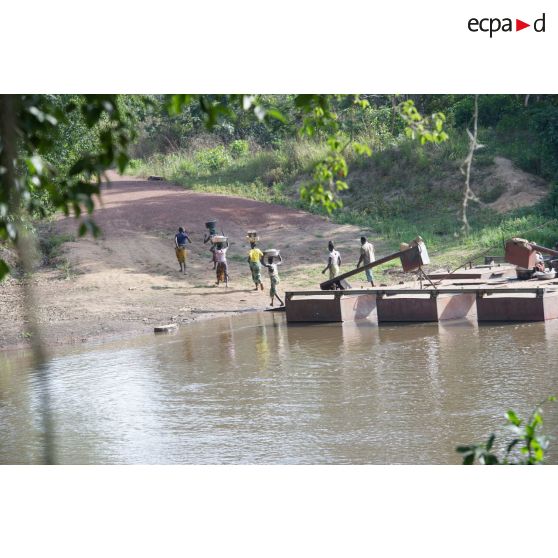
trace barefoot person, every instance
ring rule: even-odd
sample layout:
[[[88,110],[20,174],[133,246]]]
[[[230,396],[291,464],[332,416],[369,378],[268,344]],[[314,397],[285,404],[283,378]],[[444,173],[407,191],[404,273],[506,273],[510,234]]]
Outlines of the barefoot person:
[[[186,260],[187,254],[186,247],[186,243],[191,243],[190,239],[186,233],[183,227],[179,227],[178,232],[175,236],[175,251],[177,259],[180,265],[180,272],[186,273]]]
[[[204,235],[203,243],[205,244],[210,241],[210,247],[209,249],[212,254],[213,269],[216,269],[215,249],[216,249],[215,243],[213,241],[213,237],[217,235],[216,225],[216,221],[210,221],[206,223],[206,228],[208,229],[208,233]]]
[[[362,236],[360,240],[361,244],[360,257],[357,264],[357,269],[362,264],[366,265],[375,261],[374,247],[373,244],[367,241],[366,237]],[[366,269],[365,272],[367,279],[370,283],[373,288],[374,286],[374,279],[372,271],[370,269]]]
[[[267,268],[268,270],[271,283],[270,292],[271,301],[270,305],[273,306],[274,304],[274,298],[277,298],[281,306],[284,306],[284,303],[278,295],[276,287],[280,281],[278,273],[278,266],[282,264],[282,258],[279,254],[277,257],[278,258],[277,263],[274,263],[274,256],[268,256],[268,261],[267,265],[264,261],[263,255],[261,259],[261,264]]]
[[[341,264],[341,260],[339,252],[335,250],[333,242],[329,240],[328,247],[329,253],[327,266],[322,272],[323,275],[329,269],[329,279],[333,279],[335,277],[339,274],[339,269]]]
[[[250,243],[251,248],[248,253],[247,261],[248,261],[256,291],[261,287],[261,290],[265,289],[261,280],[261,265],[260,261],[264,256],[262,251],[257,247],[255,242]]]
[[[229,246],[228,239],[223,242],[219,242],[215,244],[215,251],[214,251],[216,266],[216,285],[218,286],[221,282],[225,282],[225,286],[228,287],[228,266],[226,257],[226,253]]]

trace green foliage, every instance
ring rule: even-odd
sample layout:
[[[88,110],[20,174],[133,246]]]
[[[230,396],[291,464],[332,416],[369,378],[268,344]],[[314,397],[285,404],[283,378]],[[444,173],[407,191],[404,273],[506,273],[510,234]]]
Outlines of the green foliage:
[[[522,109],[523,96],[511,95],[480,95],[478,99],[479,121],[485,126],[496,126],[505,116],[515,114]],[[473,114],[473,107],[474,101],[473,96],[469,95],[462,98],[453,104],[450,110],[456,127],[461,128],[466,128],[469,124]]]
[[[302,135],[312,136],[324,129],[328,134],[327,143],[329,151],[325,158],[318,162],[314,169],[313,180],[302,187],[300,192],[301,198],[311,206],[318,205],[322,207],[330,214],[343,206],[343,202],[337,194],[348,189],[348,185],[345,179],[348,173],[346,154],[347,149],[351,148],[355,154],[370,156],[372,152],[369,146],[361,142],[348,140],[340,127],[337,114],[332,111],[328,95],[304,95],[297,98],[297,102],[305,115],[300,131]],[[406,126],[405,132],[409,138],[419,140],[421,145],[427,143],[440,143],[448,139],[448,135],[443,129],[445,118],[442,113],[436,113],[426,118],[420,115],[412,100],[406,100],[398,106],[399,113]],[[369,108],[369,102],[355,95],[353,102],[363,110]]]
[[[3,277],[8,274],[10,270],[8,265],[7,264],[4,260],[0,259],[0,278]]]
[[[496,453],[493,448],[496,436],[492,433],[485,443],[457,447],[456,451],[463,455],[463,465],[471,465],[477,463],[484,465],[514,465],[529,465],[544,464],[545,452],[549,444],[549,438],[542,433],[543,421],[542,406],[545,402],[557,400],[553,395],[546,400],[538,404],[526,421],[520,419],[513,410],[509,410],[506,414],[507,427],[513,436],[506,444],[503,454]]]
[[[426,143],[441,143],[447,140],[449,136],[443,129],[446,118],[444,114],[440,112],[435,113],[425,118],[419,113],[412,100],[403,101],[399,106],[399,111],[406,125],[405,132],[410,139],[418,139],[422,145]]]
[[[132,172],[142,167],[143,161],[139,159],[130,159],[128,163],[127,170]]]
[[[299,121],[298,134],[300,138],[312,138],[326,143],[328,150],[321,160],[315,162],[311,181],[301,187],[301,199],[309,204],[322,207],[329,213],[343,206],[342,201],[338,194],[349,188],[345,179],[348,171],[347,156],[363,156],[371,154],[371,146],[355,138],[357,133],[371,129],[366,126],[368,116],[373,121],[383,117],[383,128],[376,132],[387,135],[387,116],[367,99],[358,96],[302,94],[291,96],[228,95],[217,96],[175,95],[166,96],[166,106],[171,116],[178,118],[188,110],[191,117],[191,132],[200,123],[217,134],[221,140],[229,144],[229,153],[236,159],[246,156],[249,150],[247,137],[232,139],[233,134],[254,134],[261,140],[266,136],[256,128],[248,128],[243,120],[243,114],[252,113],[259,124],[273,129],[275,136],[273,143],[277,147],[285,137],[276,123],[284,126],[283,133],[294,134],[293,122]],[[419,138],[422,143],[443,141],[447,135],[443,131],[443,114],[436,113],[424,120],[410,101],[401,104],[401,115],[406,121],[410,135]],[[196,151],[197,167],[203,172],[227,168],[231,164],[222,148],[218,147],[206,153]],[[264,180],[270,183],[277,183],[290,174],[288,169],[276,167]],[[176,146],[186,147],[182,141],[168,140]],[[223,122],[230,122],[230,128],[224,128]],[[367,118],[359,118],[364,113]]]
[[[229,148],[231,155],[235,158],[239,158],[244,156],[249,153],[250,146],[247,140],[238,139],[230,142]]]
[[[121,172],[128,165],[128,145],[134,136],[132,121],[116,95],[56,96],[48,95],[3,95],[0,101],[2,122],[0,142],[0,239],[18,240],[18,231],[22,226],[22,215],[44,216],[51,210],[61,210],[65,215],[73,214],[78,217],[85,213],[89,215],[94,211],[94,196],[99,196],[102,173],[115,164]],[[79,131],[93,134],[81,146],[70,143],[75,134],[71,129],[74,123]],[[87,217],[82,219],[78,234],[98,233],[98,227]],[[0,279],[6,274],[6,263],[0,267]]]
[[[213,171],[221,169],[230,164],[231,158],[225,147],[221,146],[218,146],[213,148],[200,151],[196,154],[196,162],[202,171]]]
[[[272,125],[279,122],[292,133],[293,129],[289,122],[300,120],[298,131],[299,137],[314,138],[325,141],[328,147],[326,155],[316,163],[311,180],[301,188],[301,199],[309,204],[321,206],[329,213],[343,206],[338,194],[348,188],[345,179],[348,173],[347,150],[359,156],[371,155],[371,146],[354,139],[356,132],[361,129],[355,116],[360,112],[375,113],[369,100],[358,96],[302,94],[293,96],[286,96],[282,99],[277,96],[243,95],[170,95],[165,98],[166,107],[171,117],[178,117],[190,110],[192,126],[201,121],[208,130],[215,130],[225,122],[229,123],[228,134],[237,133],[244,129],[242,122],[243,114],[251,113],[260,124]],[[411,100],[401,104],[401,116],[407,121],[407,129],[411,136],[419,138],[422,143],[443,141],[447,136],[443,130],[444,116],[439,112],[423,120]],[[203,152],[198,151],[196,163],[202,171],[215,171],[231,165],[225,149],[219,146]],[[245,138],[233,139],[229,137],[224,141],[229,144],[229,152],[235,160],[247,155],[250,146]],[[284,179],[286,173],[275,168],[268,181],[275,183]],[[344,116],[340,124],[338,110]],[[279,133],[275,144],[282,139]],[[192,117],[197,114],[197,121]]]
[[[479,105],[479,125],[483,127],[479,132],[481,143],[486,145],[485,153],[479,157],[497,154],[509,158],[523,170],[536,174],[549,181],[558,181],[558,97],[554,95],[540,96],[531,96],[529,102],[525,105],[525,96],[517,95],[480,95],[478,99]],[[473,105],[472,99],[466,97],[459,100],[448,109],[448,118],[459,126],[466,127],[472,117]]]
[[[172,118],[180,118],[188,111],[191,125],[186,132],[199,131],[200,124],[214,133],[226,144],[233,158],[238,159],[248,155],[249,148],[247,137],[256,137],[259,141],[279,147],[285,138],[295,133],[294,122],[298,122],[298,137],[303,138],[312,138],[327,145],[327,152],[315,165],[312,171],[312,179],[301,187],[301,199],[310,205],[322,207],[330,214],[344,205],[338,195],[349,187],[345,180],[348,170],[347,157],[371,155],[371,146],[387,135],[389,115],[373,96],[312,94],[279,96],[245,95],[172,95],[165,97],[166,106]],[[421,116],[410,99],[399,105],[398,112],[405,123],[408,134],[422,143],[430,142],[437,143],[444,141],[448,135],[443,131],[444,117],[439,111],[426,118]],[[231,166],[223,149],[218,147],[206,153],[196,152],[198,170],[202,172],[218,170]],[[263,181],[270,183],[277,183],[285,179],[291,173],[284,168],[276,167]],[[175,135],[174,139],[166,138],[170,145],[174,145],[174,149],[188,149],[187,145]],[[244,114],[254,114],[257,126],[247,126]],[[261,132],[262,125],[272,132],[272,137]],[[370,125],[371,121],[379,124],[372,135]],[[365,142],[357,138],[358,134],[367,138]],[[392,134],[396,127],[391,117]],[[244,137],[232,139],[237,133]],[[368,145],[369,136],[375,136]],[[193,174],[190,167],[188,173]]]
[[[235,121],[238,117],[238,111],[249,112],[260,122],[267,122],[271,120],[277,120],[285,123],[285,118],[281,112],[274,107],[266,104],[261,95],[234,94],[228,95],[205,95],[175,94],[167,96],[166,101],[167,109],[170,115],[178,115],[186,108],[194,104],[199,108],[201,118],[206,128],[211,130],[223,120]]]
[[[300,195],[302,200],[307,202],[311,205],[317,204],[322,207],[329,213],[338,208],[342,207],[342,201],[335,196],[335,192],[340,192],[348,189],[348,185],[342,179],[346,178],[348,171],[348,165],[343,154],[349,142],[343,144],[340,138],[340,134],[328,138],[327,144],[329,151],[325,158],[318,162],[314,168],[313,177],[313,181],[303,186],[300,191]]]

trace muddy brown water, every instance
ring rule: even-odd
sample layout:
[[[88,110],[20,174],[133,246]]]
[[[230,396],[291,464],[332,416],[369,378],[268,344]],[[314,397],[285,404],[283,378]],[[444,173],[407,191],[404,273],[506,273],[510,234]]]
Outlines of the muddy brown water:
[[[284,315],[265,312],[194,323],[169,336],[151,336],[90,347],[71,348],[51,356],[49,375],[54,447],[57,462],[68,464],[144,463],[221,464],[459,464],[456,445],[483,440],[494,430],[501,444],[509,438],[503,426],[503,413],[510,407],[524,415],[549,394],[558,394],[558,368],[556,364],[558,320],[549,323],[484,325],[474,323],[374,325],[368,322],[314,325],[286,325]],[[42,386],[30,369],[28,353],[0,354],[0,463],[39,463],[43,454],[40,411]],[[545,430],[552,435],[558,432],[558,402],[545,407]],[[558,463],[558,440],[553,441],[547,456],[550,463]]]

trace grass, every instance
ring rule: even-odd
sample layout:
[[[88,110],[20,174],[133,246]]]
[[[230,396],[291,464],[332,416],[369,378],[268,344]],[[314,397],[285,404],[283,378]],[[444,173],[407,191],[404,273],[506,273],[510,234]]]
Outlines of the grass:
[[[228,260],[237,262],[241,263],[245,263],[247,258],[245,255],[233,254],[229,256],[228,255]]]
[[[62,246],[68,242],[74,242],[76,239],[74,235],[68,234],[60,234],[54,233],[50,227],[45,227],[40,231],[39,238],[39,245],[44,265],[53,266],[61,272],[62,277],[66,280],[73,280],[77,274],[70,261],[66,258],[62,257],[63,253]]]
[[[71,263],[68,259],[64,258],[56,264],[56,268],[61,272],[65,280],[71,280],[75,278],[77,274]]]
[[[163,176],[168,180],[192,190],[236,195],[270,203],[293,203],[294,197],[285,185],[293,181],[299,176],[310,171],[314,165],[325,153],[325,147],[309,142],[287,142],[279,150],[255,150],[236,157],[223,153],[224,147],[207,149],[192,153],[188,152],[174,153],[166,155],[156,155],[146,160],[135,159],[131,161],[127,172],[139,176],[158,175]]]
[[[396,251],[400,242],[407,242],[419,235],[425,240],[434,265],[455,267],[471,259],[481,260],[485,252],[502,253],[503,240],[512,236],[527,236],[531,240],[551,246],[558,240],[557,220],[549,223],[549,212],[541,205],[502,215],[472,202],[468,216],[472,232],[466,237],[462,236],[459,215],[463,179],[458,168],[467,151],[467,137],[464,131],[450,134],[451,140],[440,145],[421,147],[407,140],[393,140],[383,146],[376,143],[376,150],[370,158],[350,156],[349,191],[343,194],[344,207],[331,217],[334,222],[354,225],[373,232],[380,240]],[[191,152],[174,153],[154,156],[146,160],[133,160],[127,172],[140,176],[159,175],[190,190],[226,194],[303,209],[318,214],[325,214],[321,208],[303,203],[298,196],[298,187],[308,177],[314,165],[327,151],[320,143],[284,140],[277,149],[245,149],[240,154],[223,146]],[[479,150],[474,162],[472,180],[483,203],[495,201],[503,193],[503,186],[493,181],[490,171],[494,156],[498,155],[498,144],[492,131],[481,129],[479,137],[490,139],[490,149]]]
[[[61,254],[61,248],[64,243],[69,242],[75,242],[75,236],[68,234],[56,234],[47,229],[40,235],[39,242],[40,249],[43,256],[43,260],[46,265],[50,265],[54,264]]]

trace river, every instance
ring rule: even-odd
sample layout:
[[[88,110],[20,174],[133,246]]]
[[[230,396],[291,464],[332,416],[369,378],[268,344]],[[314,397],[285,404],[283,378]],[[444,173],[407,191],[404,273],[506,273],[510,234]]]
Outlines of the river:
[[[558,342],[558,320],[546,323],[484,325],[463,321],[452,323],[376,325],[367,321],[341,324],[287,325],[283,314],[261,313],[203,321],[183,327],[177,334],[145,337],[97,345],[67,348],[53,353],[48,370],[53,449],[58,464],[455,464],[461,461],[454,448],[459,444],[483,441],[494,431],[501,446],[509,438],[502,415],[511,407],[524,417],[538,401],[558,392],[556,358]],[[0,463],[40,463],[44,452],[40,410],[43,385],[29,368],[30,357],[25,351],[0,354]],[[558,403],[549,403],[545,410],[545,430],[550,433],[558,431]],[[547,462],[558,463],[558,449],[551,444]]]

